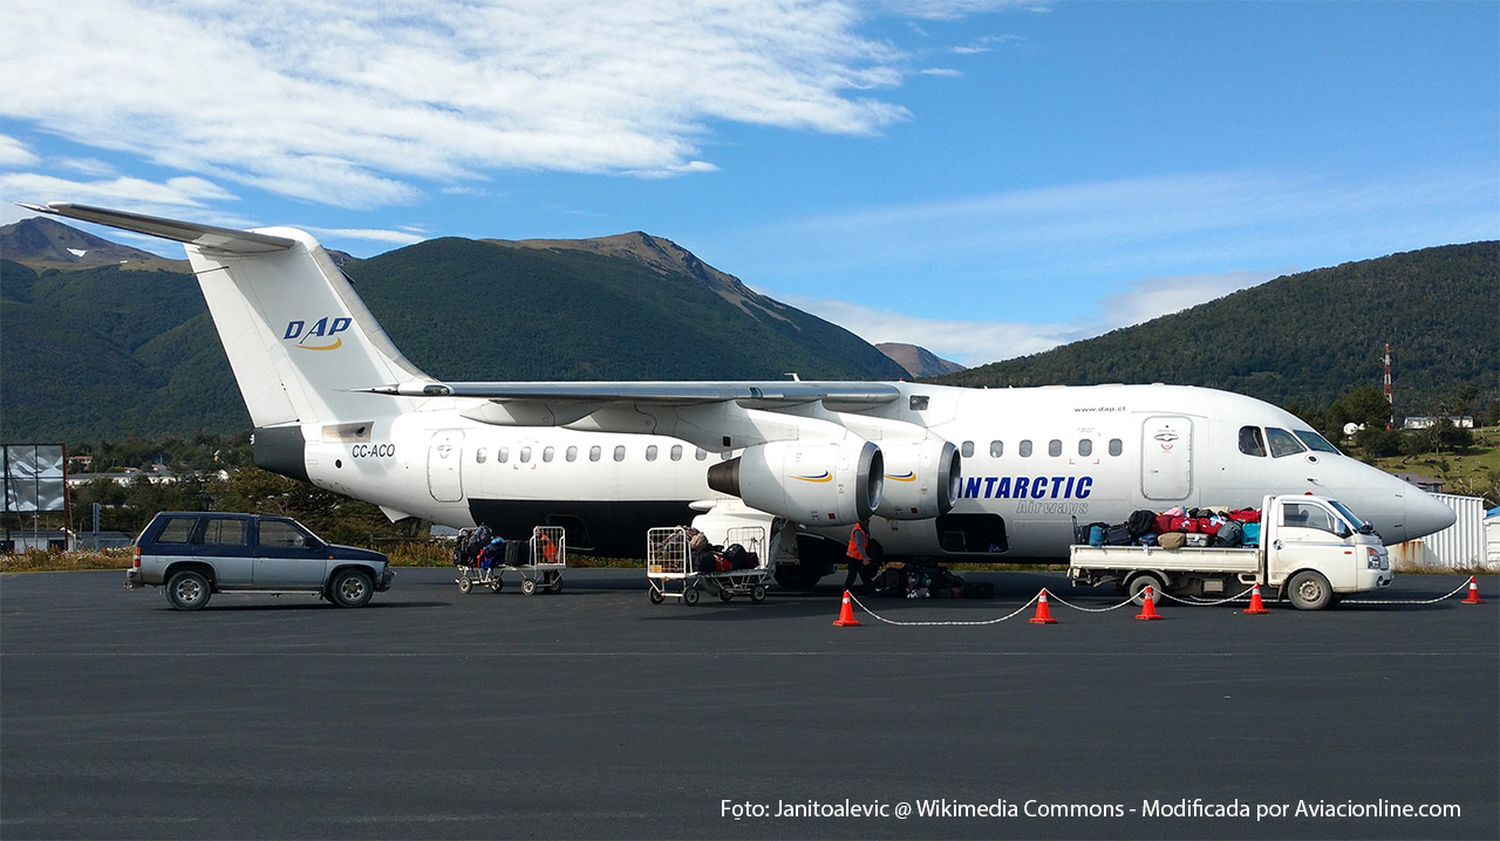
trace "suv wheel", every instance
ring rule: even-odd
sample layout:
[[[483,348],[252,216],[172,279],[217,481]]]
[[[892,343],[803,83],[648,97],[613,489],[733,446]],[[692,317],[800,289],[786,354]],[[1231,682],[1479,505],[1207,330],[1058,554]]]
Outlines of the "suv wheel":
[[[332,580],[331,587],[333,601],[340,607],[361,607],[369,602],[373,594],[373,583],[368,575],[358,570],[346,569],[337,573]]]
[[[211,595],[211,589],[208,579],[199,572],[188,570],[174,573],[166,584],[166,598],[174,609],[188,611],[200,609],[208,603]]]

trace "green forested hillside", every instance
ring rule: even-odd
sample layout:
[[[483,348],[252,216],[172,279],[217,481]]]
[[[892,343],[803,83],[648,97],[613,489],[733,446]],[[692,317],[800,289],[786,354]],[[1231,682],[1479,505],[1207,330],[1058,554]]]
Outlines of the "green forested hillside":
[[[1426,249],[1286,276],[1178,313],[1038,354],[995,363],[939,378],[938,382],[989,387],[1120,382],[1164,382],[1215,387],[1243,393],[1281,405],[1324,406],[1358,386],[1379,386],[1383,343],[1391,343],[1398,415],[1428,415],[1465,385],[1480,389],[1480,402],[1494,401],[1500,393],[1500,242],[1483,242]]]
[[[810,377],[865,379],[902,377],[901,367],[846,330],[769,299],[757,298],[755,307],[740,307],[690,274],[578,250],[521,248],[499,243],[442,238],[344,266],[370,308],[405,355],[434,376],[451,379],[720,378],[780,378],[788,370]],[[169,271],[126,271],[116,266],[38,271],[5,259],[0,269],[0,440],[78,440],[91,438],[248,430],[248,418],[194,278]]]

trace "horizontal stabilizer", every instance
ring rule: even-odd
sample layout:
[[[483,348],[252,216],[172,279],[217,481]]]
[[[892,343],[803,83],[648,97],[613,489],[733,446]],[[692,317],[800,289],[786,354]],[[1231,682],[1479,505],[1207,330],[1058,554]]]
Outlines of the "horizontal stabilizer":
[[[288,250],[297,244],[295,240],[283,237],[168,219],[74,203],[53,202],[46,205],[18,204],[30,210],[86,221],[110,227],[177,241],[216,251],[240,254],[255,254]]]

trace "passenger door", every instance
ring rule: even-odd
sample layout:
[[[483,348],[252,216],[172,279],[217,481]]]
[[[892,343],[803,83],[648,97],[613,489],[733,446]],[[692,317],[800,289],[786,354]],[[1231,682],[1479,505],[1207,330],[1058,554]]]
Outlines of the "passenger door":
[[[315,589],[322,585],[327,571],[326,547],[315,537],[290,518],[261,518],[258,524],[258,536],[253,578],[254,587],[258,589]]]
[[[198,536],[199,545],[197,554],[213,565],[218,585],[227,589],[252,587],[254,559],[250,538],[250,518],[243,516],[208,516]]]
[[[1143,422],[1141,468],[1141,484],[1143,496],[1152,500],[1182,500],[1189,496],[1192,489],[1192,422],[1189,418],[1177,416],[1152,416]]]
[[[430,442],[428,466],[429,489],[433,498],[440,502],[457,502],[463,499],[461,467],[464,434],[462,430],[441,430],[434,433]]]

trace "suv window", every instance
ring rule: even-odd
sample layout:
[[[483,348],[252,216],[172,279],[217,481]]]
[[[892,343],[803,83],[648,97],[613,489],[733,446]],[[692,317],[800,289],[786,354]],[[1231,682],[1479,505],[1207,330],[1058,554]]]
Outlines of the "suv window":
[[[243,546],[247,545],[246,520],[238,518],[211,518],[206,521],[201,541],[204,545],[235,546]]]
[[[189,542],[198,519],[194,517],[169,517],[159,532],[155,540],[160,543],[179,544],[185,544]]]
[[[288,548],[305,548],[312,544],[311,535],[305,531],[288,522],[272,520],[268,521],[264,520],[260,522],[259,535],[261,547]]]

